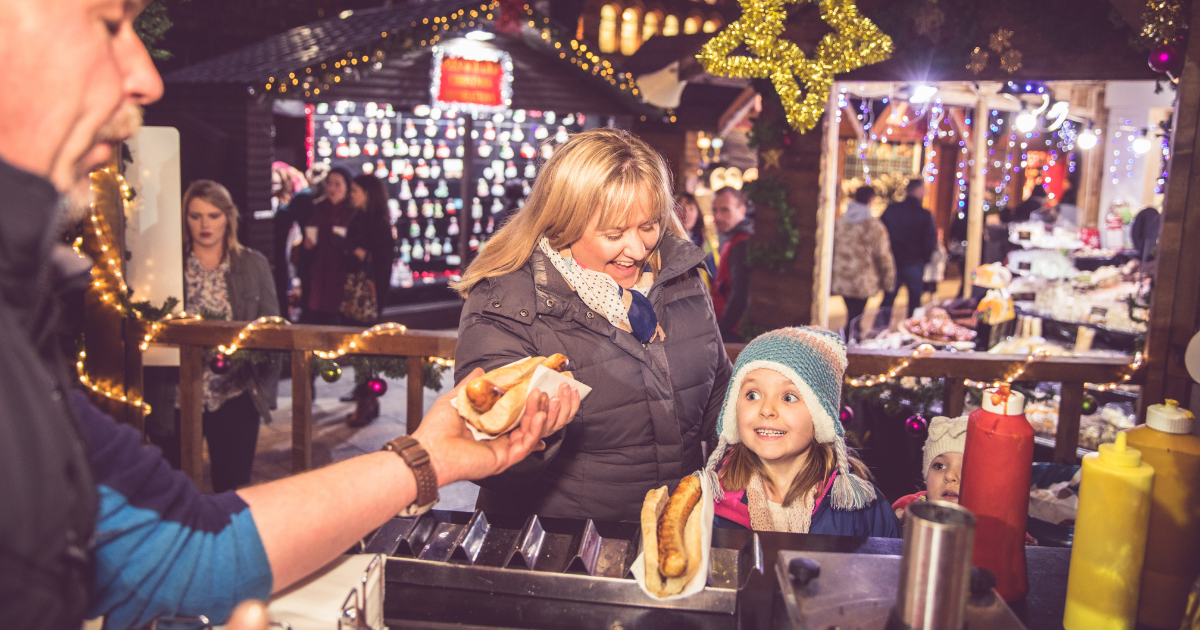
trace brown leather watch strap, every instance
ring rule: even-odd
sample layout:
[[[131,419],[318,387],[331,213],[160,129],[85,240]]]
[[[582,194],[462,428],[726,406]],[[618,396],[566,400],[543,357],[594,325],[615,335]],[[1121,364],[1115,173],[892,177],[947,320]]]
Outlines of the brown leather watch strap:
[[[410,436],[402,436],[386,443],[381,450],[395,452],[403,459],[414,475],[417,487],[417,496],[415,501],[401,512],[399,516],[415,516],[429,511],[438,500],[438,482],[428,454],[418,441]]]

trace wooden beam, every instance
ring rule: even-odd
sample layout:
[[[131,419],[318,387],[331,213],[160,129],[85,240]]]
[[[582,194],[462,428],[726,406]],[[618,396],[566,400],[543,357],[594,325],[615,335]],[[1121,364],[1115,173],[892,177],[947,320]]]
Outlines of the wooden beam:
[[[1178,86],[1173,126],[1170,172],[1165,193],[1157,274],[1149,317],[1148,334],[1145,347],[1146,378],[1139,404],[1141,418],[1149,405],[1159,403],[1168,398],[1187,401],[1191,398],[1192,382],[1183,365],[1182,357],[1188,342],[1197,329],[1198,301],[1200,297],[1200,238],[1200,170],[1197,166],[1197,156],[1200,151],[1200,41],[1192,40],[1184,55],[1184,65]],[[1191,10],[1193,24],[1200,18],[1200,3],[1193,3]]]
[[[202,388],[204,371],[202,347],[195,345],[185,345],[180,347],[180,430],[181,470],[189,476],[198,487],[202,487],[203,477],[203,397]]]
[[[832,277],[834,234],[838,205],[838,188],[841,177],[838,170],[840,145],[839,129],[840,125],[839,86],[835,81],[829,92],[823,128],[823,139],[820,166],[820,195],[817,212],[817,226],[813,296],[812,322],[824,327],[829,327],[829,307]]]
[[[1078,463],[1077,452],[1079,429],[1084,397],[1084,383],[1080,382],[1062,382],[1055,449],[1053,459],[1055,463],[1072,465]]]
[[[313,426],[312,407],[312,377],[311,373],[312,355],[310,351],[296,350],[292,352],[292,429],[293,437],[292,460],[292,469],[295,474],[312,469],[312,430]]]
[[[419,426],[424,414],[424,370],[423,361],[410,357],[407,362],[407,397],[406,420],[407,434],[412,435]]]
[[[245,348],[287,351],[332,351],[352,341],[356,343],[356,348],[347,354],[438,357],[453,358],[457,331],[431,331],[409,330],[403,333],[383,334],[365,339],[360,338],[361,328],[293,324],[289,326],[260,328],[238,344]],[[154,337],[155,342],[173,345],[193,344],[212,347],[233,342],[247,322],[179,320],[168,322]]]
[[[963,414],[965,403],[966,388],[963,379],[957,378],[947,378],[945,381],[943,403],[943,414],[948,417],[953,418],[957,418]]]
[[[985,100],[981,99],[977,102],[972,118],[972,146],[967,211],[967,247],[964,264],[963,297],[970,297],[974,288],[971,279],[971,273],[981,264],[984,223],[983,198],[986,184],[985,175],[987,156],[987,130],[989,119],[989,111]]]

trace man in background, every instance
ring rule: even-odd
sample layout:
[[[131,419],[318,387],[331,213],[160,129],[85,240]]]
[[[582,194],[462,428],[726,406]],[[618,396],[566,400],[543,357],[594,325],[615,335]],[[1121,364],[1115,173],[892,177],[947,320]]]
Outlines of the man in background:
[[[722,338],[727,342],[739,342],[744,341],[737,330],[749,302],[748,240],[754,233],[753,217],[748,216],[748,199],[741,190],[725,187],[716,191],[713,201],[713,219],[719,235],[720,247],[719,261],[712,291],[713,304]]]
[[[908,297],[906,317],[920,304],[924,286],[924,270],[937,248],[937,230],[931,213],[924,208],[925,182],[920,178],[913,178],[906,184],[906,199],[890,204],[880,218],[888,233],[896,269],[896,283],[894,289],[885,292],[875,323],[875,328],[885,328],[890,322],[892,308],[901,285],[907,287]]]

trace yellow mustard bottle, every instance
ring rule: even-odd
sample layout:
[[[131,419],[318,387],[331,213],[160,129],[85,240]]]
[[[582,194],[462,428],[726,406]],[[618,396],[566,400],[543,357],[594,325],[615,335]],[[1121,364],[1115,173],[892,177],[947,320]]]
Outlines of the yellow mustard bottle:
[[[1063,623],[1065,630],[1133,630],[1136,621],[1139,590],[1147,539],[1154,469],[1142,461],[1141,453],[1127,447],[1127,435],[1119,432],[1115,444],[1101,444],[1099,453],[1090,453],[1083,458],[1078,508],[1068,579]]]
[[[1192,434],[1193,419],[1189,411],[1179,408],[1175,400],[1166,400],[1164,405],[1151,405],[1147,411],[1146,423],[1126,432],[1129,446],[1141,452],[1144,461],[1155,469],[1155,479],[1151,499],[1149,530],[1138,615],[1138,624],[1155,629],[1176,630],[1180,627],[1189,591],[1200,575],[1200,438]]]

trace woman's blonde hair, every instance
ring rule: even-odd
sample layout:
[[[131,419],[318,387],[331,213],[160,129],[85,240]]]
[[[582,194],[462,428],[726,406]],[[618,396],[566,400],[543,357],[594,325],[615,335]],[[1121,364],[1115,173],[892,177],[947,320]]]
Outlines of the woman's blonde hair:
[[[624,225],[635,208],[647,210],[648,218],[680,237],[686,236],[673,210],[670,175],[664,160],[645,142],[622,130],[602,128],[576,134],[543,165],[524,206],[489,241],[453,288],[465,298],[479,281],[516,271],[526,263],[543,234],[555,250],[566,248],[583,237],[590,220],[599,212],[598,228],[603,230]]]
[[[183,214],[183,251],[185,256],[190,255],[193,248],[193,240],[187,217],[191,200],[200,199],[221,210],[227,219],[224,243],[224,254],[241,252],[242,247],[237,238],[239,218],[238,208],[234,203],[228,190],[218,182],[211,180],[196,180],[190,184],[184,195],[182,208]]]
[[[837,467],[834,445],[830,443],[819,443],[814,440],[809,451],[807,461],[804,467],[796,476],[787,491],[782,505],[787,506],[811,492],[813,488],[819,485],[818,493],[822,491],[830,476]],[[733,444],[718,474],[724,490],[734,492],[745,490],[754,476],[759,475],[765,487],[771,487],[772,482],[760,458],[743,443]],[[847,448],[848,463],[853,474],[870,481],[871,477],[869,470],[854,454],[851,449]]]

